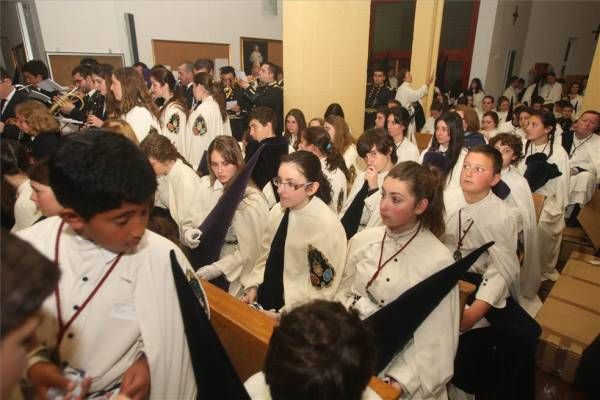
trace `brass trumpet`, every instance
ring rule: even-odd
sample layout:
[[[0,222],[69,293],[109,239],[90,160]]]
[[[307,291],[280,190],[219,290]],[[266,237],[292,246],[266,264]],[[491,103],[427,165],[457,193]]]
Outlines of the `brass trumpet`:
[[[82,110],[84,104],[83,97],[75,93],[80,89],[76,87],[70,91],[65,94],[60,96],[56,101],[54,101],[49,110],[52,115],[53,115],[64,105],[68,103],[73,103],[78,100],[80,101],[79,109]]]

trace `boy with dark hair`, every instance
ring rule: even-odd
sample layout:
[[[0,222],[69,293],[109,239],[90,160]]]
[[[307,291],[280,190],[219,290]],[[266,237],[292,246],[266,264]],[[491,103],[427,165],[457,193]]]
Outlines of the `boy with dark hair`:
[[[90,64],[80,64],[73,68],[71,74],[74,85],[78,88],[83,101],[83,105],[79,100],[76,102],[65,102],[60,108],[61,112],[68,117],[81,122],[86,122],[88,115],[94,115],[101,119],[104,108],[104,98],[99,91],[95,90],[95,85],[92,78],[93,68]]]
[[[252,376],[245,385],[252,399],[261,400],[342,399],[355,400],[380,398],[367,386],[375,370],[375,353],[370,333],[360,319],[356,312],[347,311],[340,303],[317,300],[298,307],[282,315],[280,325],[273,330],[266,357],[264,372],[260,372]]]
[[[252,173],[252,180],[265,195],[270,208],[278,202],[277,188],[272,185],[272,179],[277,176],[281,157],[289,153],[289,144],[288,139],[283,136],[275,134],[277,119],[276,113],[271,108],[265,107],[256,107],[250,114],[248,118],[249,134],[251,138],[246,145],[246,149],[245,162],[247,163],[258,149],[263,145],[265,146],[255,167]]]
[[[441,238],[457,259],[486,243],[494,241],[494,245],[475,262],[463,278],[478,286],[463,314],[460,329],[465,332],[461,335],[455,365],[454,385],[469,393],[496,393],[499,398],[532,398],[534,393],[534,355],[540,328],[519,305],[519,262],[517,258],[517,224],[510,208],[491,191],[500,180],[502,158],[499,152],[489,145],[477,145],[470,150],[464,161],[460,179],[460,187],[447,189],[444,194],[444,202],[446,209],[446,232]]]
[[[0,386],[0,398],[7,399],[15,387],[27,365],[27,353],[35,342],[35,331],[43,318],[39,311],[44,300],[50,295],[57,284],[60,276],[60,272],[51,261],[42,255],[29,244],[2,229],[1,234],[1,274],[2,278],[0,295],[1,313],[1,333],[0,356],[1,373]],[[27,279],[23,279],[23,271],[27,271]]]
[[[193,398],[197,390],[172,271],[172,261],[176,260],[188,277],[193,277],[193,272],[185,256],[173,243],[145,228],[156,187],[156,177],[147,159],[135,145],[125,137],[100,130],[71,135],[49,161],[50,185],[63,208],[58,216],[49,218],[19,233],[20,237],[28,241],[39,251],[57,264],[63,274],[54,295],[42,305],[46,316],[37,333],[42,345],[29,356],[28,376],[36,388],[43,389],[65,381],[59,365],[65,370],[76,371],[92,378],[91,393],[119,391],[128,397],[175,398]],[[203,292],[198,282],[194,282],[200,297]]]
[[[573,119],[574,107],[568,100],[562,100],[557,103],[560,109],[560,117],[556,119],[557,124],[561,126],[563,132],[568,132],[571,128],[573,124]]]

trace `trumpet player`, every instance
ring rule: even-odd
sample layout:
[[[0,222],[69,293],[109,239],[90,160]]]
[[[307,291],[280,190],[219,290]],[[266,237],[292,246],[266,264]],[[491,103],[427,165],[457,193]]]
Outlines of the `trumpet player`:
[[[74,87],[78,89],[79,95],[81,96],[82,102],[78,99],[73,102],[69,98],[66,101],[58,96],[54,97],[54,101],[61,101],[60,110],[62,114],[72,119],[85,123],[88,119],[88,115],[95,115],[101,118],[101,113],[102,109],[98,110],[98,103],[105,102],[100,93],[96,90],[92,76],[92,68],[88,65],[77,65],[72,71],[72,75]]]

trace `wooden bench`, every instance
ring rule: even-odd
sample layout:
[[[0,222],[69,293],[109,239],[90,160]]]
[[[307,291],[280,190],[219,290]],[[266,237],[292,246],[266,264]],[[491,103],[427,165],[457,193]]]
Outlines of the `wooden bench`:
[[[423,152],[427,147],[429,143],[432,138],[433,134],[429,133],[416,132],[415,135],[416,143],[419,150],[419,152]]]
[[[545,196],[542,195],[537,193],[532,193],[532,195],[534,206],[536,219],[536,223],[539,223],[539,221],[543,207],[545,200]]]
[[[251,376],[263,368],[269,341],[276,322],[259,311],[253,309],[244,303],[206,281],[202,281],[209,302],[211,315],[211,322],[238,374],[241,380],[245,381]],[[399,393],[396,389],[377,378],[373,377],[368,385],[384,400],[395,400],[399,398]],[[474,291],[475,286],[469,283],[461,281],[459,282],[461,306],[463,310],[467,297]]]

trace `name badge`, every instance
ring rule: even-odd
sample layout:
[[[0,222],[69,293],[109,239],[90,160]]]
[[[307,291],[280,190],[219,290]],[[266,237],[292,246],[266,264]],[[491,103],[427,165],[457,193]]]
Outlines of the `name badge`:
[[[123,320],[136,320],[136,315],[135,308],[133,304],[125,303],[117,303],[114,304],[110,313],[110,317]]]

